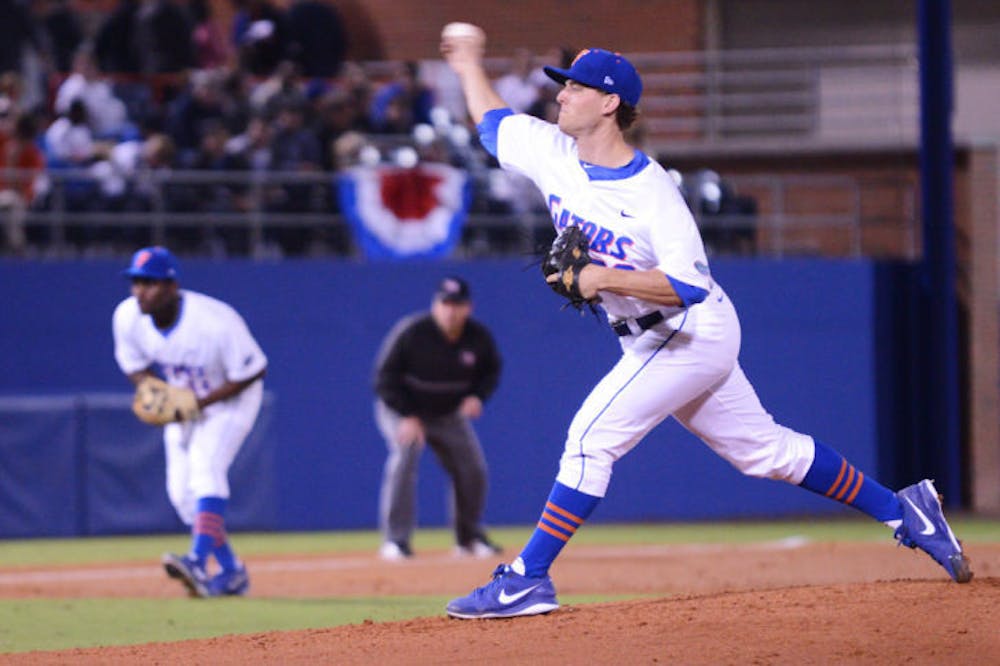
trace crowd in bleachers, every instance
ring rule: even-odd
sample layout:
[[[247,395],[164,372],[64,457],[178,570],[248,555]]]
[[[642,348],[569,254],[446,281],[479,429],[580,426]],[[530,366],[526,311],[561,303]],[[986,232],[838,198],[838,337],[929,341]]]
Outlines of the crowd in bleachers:
[[[0,0],[0,157],[6,176],[0,184],[0,207],[6,220],[5,251],[20,254],[32,240],[18,221],[26,210],[50,210],[54,205],[69,213],[151,210],[148,174],[164,169],[202,172],[331,173],[364,159],[373,161],[371,146],[390,145],[392,137],[410,137],[425,157],[467,165],[468,151],[454,150],[456,142],[474,142],[460,104],[454,103],[457,80],[449,80],[440,69],[423,71],[417,62],[361,63],[346,60],[348,36],[334,7],[322,1],[298,0],[283,8],[264,0],[233,0],[232,24],[224,27],[211,14],[211,3],[197,0],[119,0],[114,9],[86,22],[66,1],[27,2]],[[173,187],[159,204],[169,212],[239,212],[253,209],[284,213],[335,213],[337,204],[330,188],[304,182],[251,191],[246,185],[220,179],[220,183]],[[555,91],[530,52],[521,50],[511,61],[512,69],[496,82],[512,107],[552,118]],[[77,240],[87,244],[103,240],[93,231]],[[443,148],[429,132],[448,135]],[[564,62],[568,51],[545,55]],[[375,153],[389,159],[392,152]]]

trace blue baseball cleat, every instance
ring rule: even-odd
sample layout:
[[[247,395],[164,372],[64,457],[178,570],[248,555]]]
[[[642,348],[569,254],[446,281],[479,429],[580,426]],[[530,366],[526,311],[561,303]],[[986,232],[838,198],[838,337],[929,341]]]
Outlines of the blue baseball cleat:
[[[447,604],[446,611],[449,616],[460,619],[499,618],[533,615],[547,613],[558,608],[555,589],[549,576],[541,578],[529,578],[516,573],[509,565],[499,564],[493,573],[491,582],[475,590],[467,596],[454,599]]]
[[[222,571],[212,578],[208,584],[208,591],[211,596],[240,596],[244,595],[248,592],[250,583],[248,574],[245,565],[240,564],[236,569],[229,571]]]
[[[897,495],[903,507],[903,522],[893,535],[901,544],[910,548],[919,548],[928,554],[943,567],[957,583],[967,583],[973,576],[968,558],[964,555],[961,546],[944,517],[938,494],[932,482],[927,479],[898,491]]]
[[[162,556],[162,561],[165,571],[172,578],[177,579],[185,586],[190,597],[204,598],[210,596],[208,586],[209,580],[204,568],[193,559],[186,555],[180,556],[171,553],[167,553]]]

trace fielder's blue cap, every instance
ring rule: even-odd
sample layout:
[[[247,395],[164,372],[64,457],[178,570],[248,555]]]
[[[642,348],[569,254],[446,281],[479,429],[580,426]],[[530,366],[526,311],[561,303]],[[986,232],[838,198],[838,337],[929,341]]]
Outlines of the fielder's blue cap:
[[[141,249],[135,252],[127,269],[123,271],[123,275],[130,278],[145,278],[157,280],[176,280],[179,275],[179,265],[177,260],[171,252],[162,246],[154,246]]]
[[[642,92],[642,82],[634,66],[623,55],[602,49],[591,48],[581,51],[576,57],[568,70],[549,66],[544,67],[545,73],[552,79],[561,84],[570,79],[587,86],[617,95],[628,104],[633,107],[637,106]]]

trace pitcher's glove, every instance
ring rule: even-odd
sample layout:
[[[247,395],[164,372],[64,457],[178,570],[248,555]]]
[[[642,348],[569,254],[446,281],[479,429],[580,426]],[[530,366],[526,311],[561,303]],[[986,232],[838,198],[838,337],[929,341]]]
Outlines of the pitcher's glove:
[[[567,304],[582,311],[584,304],[592,309],[601,300],[597,297],[587,299],[581,294],[579,284],[579,273],[590,261],[589,250],[590,240],[578,225],[572,225],[564,228],[556,237],[541,264],[541,270],[551,288],[559,295],[567,299]]]
[[[172,422],[196,420],[201,415],[194,392],[189,389],[173,386],[156,377],[146,376],[137,385],[132,404],[132,411],[140,421],[153,425],[164,425]]]

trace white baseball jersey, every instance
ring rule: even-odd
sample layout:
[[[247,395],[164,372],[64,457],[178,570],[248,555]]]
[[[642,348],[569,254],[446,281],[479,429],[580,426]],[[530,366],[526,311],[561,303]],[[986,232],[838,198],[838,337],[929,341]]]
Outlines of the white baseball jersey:
[[[161,331],[155,327],[151,317],[142,313],[135,298],[128,298],[117,306],[113,318],[116,360],[124,373],[129,374],[142,370],[155,363],[161,366],[168,384],[190,388],[201,398],[227,381],[242,381],[254,376],[266,367],[267,360],[242,318],[232,307],[221,301],[197,292],[181,290],[181,304],[177,323],[168,331]]]
[[[683,283],[709,291],[712,284],[701,236],[683,198],[673,181],[659,164],[638,153],[636,172],[629,178],[591,179],[588,171],[602,171],[601,167],[581,165],[574,140],[560,131],[557,126],[526,115],[504,117],[498,137],[498,159],[503,168],[516,171],[532,179],[543,193],[557,229],[576,224],[591,238],[591,258],[597,263],[623,269],[645,270],[655,268]],[[682,308],[667,308],[631,297],[601,292],[602,306],[612,319],[627,319],[661,309],[668,317],[679,312]]]
[[[228,381],[238,382],[251,378],[266,368],[267,359],[240,315],[229,304],[197,292],[181,289],[180,311],[176,323],[167,331],[156,329],[151,316],[142,313],[135,297],[127,298],[116,307],[112,322],[116,361],[125,375],[140,371],[155,364],[160,367],[168,384],[190,388],[201,398]],[[230,399],[214,403],[205,408],[200,419],[189,423],[170,423],[164,429],[167,464],[167,488],[169,497],[182,520],[189,524],[193,520],[197,499],[204,497],[229,498],[228,469],[256,420],[263,396],[262,382],[258,381]]]
[[[813,439],[777,424],[763,407],[739,365],[740,326],[735,307],[711,276],[699,231],[674,182],[659,164],[638,151],[632,163],[617,170],[581,163],[574,140],[557,126],[526,115],[507,115],[498,122],[495,153],[502,167],[526,175],[542,190],[557,229],[576,224],[591,238],[590,255],[595,262],[626,270],[658,270],[679,283],[688,306],[670,307],[600,291],[601,303],[612,322],[628,321],[660,310],[666,318],[645,331],[630,324],[631,334],[621,336],[622,357],[591,391],[570,425],[557,479],[563,485],[602,498],[610,481],[613,464],[665,418],[672,416],[743,473],[801,483],[813,460]]]

